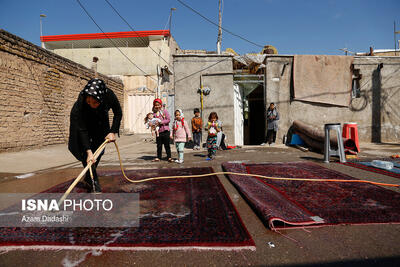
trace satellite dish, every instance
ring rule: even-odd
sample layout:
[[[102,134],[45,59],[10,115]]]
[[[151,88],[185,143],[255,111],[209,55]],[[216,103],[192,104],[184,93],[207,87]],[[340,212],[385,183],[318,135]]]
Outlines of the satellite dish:
[[[265,45],[261,53],[262,54],[278,54],[278,51],[277,50],[274,46],[270,45]]]

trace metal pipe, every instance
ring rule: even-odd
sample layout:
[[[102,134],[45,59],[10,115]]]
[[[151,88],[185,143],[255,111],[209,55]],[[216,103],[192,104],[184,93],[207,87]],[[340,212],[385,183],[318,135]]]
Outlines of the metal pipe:
[[[177,9],[175,8],[171,8],[170,11],[169,26],[169,32],[168,43],[168,47],[170,44],[170,40],[172,37],[171,31],[172,23],[172,11],[174,11]]]
[[[43,35],[42,24],[42,18],[44,18],[47,16],[44,14],[40,14],[40,37],[44,36]],[[41,44],[42,48],[45,48],[45,45],[43,41],[41,39]]]
[[[206,73],[201,75],[204,76],[210,76],[225,75],[234,75],[234,73],[232,72],[222,72],[220,73]]]
[[[157,69],[157,87],[156,98],[160,98],[160,84],[159,80],[160,80],[159,78],[160,74],[159,70],[159,66],[158,63],[156,67]]]
[[[394,55],[396,56],[397,55],[396,48],[396,24],[394,20]]]
[[[200,87],[201,103],[201,118],[203,121],[203,103],[204,99],[203,90],[202,75],[203,76],[201,73],[200,78]]]
[[[248,83],[264,83],[264,80],[258,80],[260,81],[254,80],[236,80],[233,82],[238,83],[245,83],[243,84]]]
[[[262,74],[248,74],[246,75],[238,74],[233,75],[236,77],[257,77],[261,78],[259,77],[264,77],[264,75]]]

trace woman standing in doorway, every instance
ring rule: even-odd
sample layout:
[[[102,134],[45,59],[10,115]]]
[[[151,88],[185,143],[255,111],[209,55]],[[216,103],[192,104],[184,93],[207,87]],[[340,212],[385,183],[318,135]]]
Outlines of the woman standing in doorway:
[[[154,161],[160,161],[162,154],[162,146],[164,145],[165,150],[167,155],[168,162],[172,162],[170,146],[170,130],[169,126],[170,120],[170,116],[167,110],[166,109],[162,109],[162,100],[157,98],[153,102],[153,106],[154,118],[158,118],[162,121],[160,122],[156,122],[156,126],[160,127],[159,128],[159,135],[156,139],[157,147],[157,158],[154,159]]]
[[[267,143],[271,146],[275,144],[276,139],[276,135],[278,128],[279,113],[278,112],[274,104],[275,103],[270,103],[269,107],[267,110],[267,137],[266,139]]]

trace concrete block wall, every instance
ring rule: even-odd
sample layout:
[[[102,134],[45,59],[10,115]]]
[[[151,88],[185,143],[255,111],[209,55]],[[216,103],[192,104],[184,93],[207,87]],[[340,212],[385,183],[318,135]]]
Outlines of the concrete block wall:
[[[223,124],[224,131],[227,137],[227,143],[233,144],[235,139],[234,132],[234,105],[233,82],[233,72],[232,57],[224,55],[204,55],[195,54],[191,55],[174,55],[175,91],[175,109],[179,108],[183,110],[186,120],[190,121],[193,116],[193,108],[201,108],[200,94],[196,92],[200,87],[200,76],[202,73],[203,86],[211,88],[211,94],[204,97],[203,123],[207,122],[210,112],[215,111],[218,115]],[[203,142],[207,138],[203,133]]]
[[[299,101],[291,98],[292,82],[292,70],[293,56],[270,56],[266,58],[266,103],[275,102],[280,113],[280,128],[278,132],[278,140],[282,138],[289,128],[294,120],[301,120],[321,129],[322,131],[324,123],[333,123],[358,122],[359,140],[367,142],[394,142],[398,143],[400,139],[400,100],[400,57],[354,57],[354,68],[359,69],[362,76],[360,81],[361,91],[361,98],[353,98],[348,107],[343,107],[307,102]],[[378,65],[382,63],[384,67],[378,72]],[[282,75],[282,70],[287,63],[284,71]]]
[[[67,143],[69,132],[69,119],[70,111],[80,92],[89,80],[94,77],[94,73],[83,66],[48,51],[39,47],[3,30],[0,30],[0,137],[0,152],[9,151],[15,151],[55,144]],[[114,91],[123,107],[123,83],[118,80],[99,75],[106,83],[108,87]]]

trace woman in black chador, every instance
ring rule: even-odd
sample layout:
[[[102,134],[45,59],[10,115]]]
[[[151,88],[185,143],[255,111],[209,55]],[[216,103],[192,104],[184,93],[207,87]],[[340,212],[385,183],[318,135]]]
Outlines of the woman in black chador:
[[[112,90],[106,87],[105,82],[97,78],[89,81],[85,87],[80,93],[71,111],[70,120],[70,131],[68,148],[77,159],[82,162],[84,168],[90,162],[94,163],[92,166],[94,182],[94,187],[88,170],[86,174],[85,180],[90,186],[90,191],[101,192],[101,188],[98,179],[96,168],[104,152],[104,150],[95,161],[93,154],[102,143],[108,138],[111,142],[116,140],[115,134],[119,133],[120,124],[122,116],[122,112],[120,104],[116,96]],[[110,128],[108,112],[111,108],[114,115],[112,125]]]

